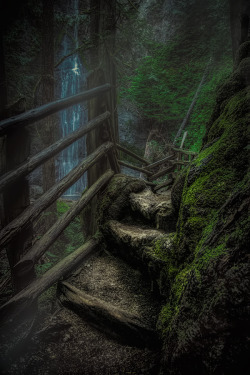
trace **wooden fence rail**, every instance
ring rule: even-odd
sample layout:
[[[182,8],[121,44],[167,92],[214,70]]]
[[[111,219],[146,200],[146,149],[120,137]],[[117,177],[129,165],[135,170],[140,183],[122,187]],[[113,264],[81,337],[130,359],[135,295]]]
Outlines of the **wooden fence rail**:
[[[25,262],[31,262],[35,264],[45,252],[54,242],[62,232],[70,223],[87,205],[91,200],[108,182],[114,174],[114,171],[108,170],[83,194],[79,201],[75,202],[69,210],[56,221],[56,222],[43,236],[30,250],[15,266],[14,268],[21,266]]]
[[[81,265],[83,261],[88,259],[88,258],[101,249],[98,246],[100,240],[92,238],[83,245],[56,264],[54,267],[49,270],[41,277],[37,279],[30,284],[24,289],[12,297],[10,300],[0,307],[0,320],[5,322],[6,320],[12,322],[12,319],[32,305],[41,294],[58,280],[62,277],[64,277],[74,270],[77,267]]]
[[[58,153],[91,131],[101,124],[110,117],[110,112],[105,112],[105,113],[97,117],[75,131],[71,133],[67,136],[59,140],[53,144],[32,157],[28,161],[24,163],[16,169],[8,172],[0,178],[0,191],[2,191],[6,186],[15,182],[19,178],[28,174],[33,171],[33,170]]]
[[[0,191],[9,186],[79,139],[105,122],[108,123],[109,141],[101,145],[65,176],[11,222],[4,227],[0,233],[0,250],[14,239],[17,234],[29,226],[47,208],[55,201],[88,170],[105,156],[108,158],[111,169],[107,170],[82,196],[43,236],[12,268],[17,274],[19,270],[25,273],[25,269],[32,268],[68,225],[107,184],[114,174],[120,172],[120,165],[136,170],[147,176],[146,183],[156,191],[173,183],[176,166],[180,168],[188,164],[197,154],[182,149],[184,139],[180,149],[168,144],[170,155],[158,161],[152,163],[117,143],[110,120],[111,116],[109,112],[105,112],[70,134],[51,145],[20,165],[14,170],[9,171],[0,178]],[[62,260],[38,279],[32,282],[24,289],[15,295],[0,308],[0,315],[5,316],[8,311],[8,319],[32,305],[36,298],[41,294],[61,277],[66,275],[91,255],[98,250],[99,241],[92,237],[89,241]],[[0,122],[0,136],[10,133],[17,128],[33,123],[47,116],[105,92],[111,89],[109,83],[70,97],[56,101]],[[142,163],[141,167],[120,160],[118,150]],[[170,179],[158,185],[152,182],[169,173],[172,175]]]
[[[32,222],[48,207],[56,200],[73,184],[92,166],[113,148],[113,143],[109,142],[103,144],[77,166],[67,175],[61,180],[53,186],[29,207],[20,215],[6,226],[0,233],[0,243],[1,249],[19,232],[22,230]]]
[[[79,103],[85,100],[88,100],[100,94],[110,90],[111,86],[110,84],[104,84],[104,85],[88,90],[72,96],[55,101],[25,112],[24,113],[7,119],[0,122],[0,136],[4,135],[9,131],[16,127],[24,126],[33,123],[42,119],[61,110],[63,110],[71,106]]]

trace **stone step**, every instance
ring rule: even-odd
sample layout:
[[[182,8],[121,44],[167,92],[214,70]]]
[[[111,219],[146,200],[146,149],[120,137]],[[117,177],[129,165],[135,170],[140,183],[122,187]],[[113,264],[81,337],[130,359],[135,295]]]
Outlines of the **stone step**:
[[[137,193],[131,193],[129,197],[131,207],[134,212],[138,212],[142,217],[150,221],[154,225],[156,229],[162,229],[168,232],[172,231],[175,226],[175,222],[171,200],[171,192],[170,190],[166,192],[158,194],[153,193],[150,189],[146,189],[141,192]]]
[[[117,340],[124,343],[141,347],[155,347],[159,345],[159,339],[155,330],[145,324],[140,318],[140,317],[128,311],[120,309],[113,305],[105,301],[90,295],[75,287],[67,282],[61,282],[58,286],[58,297],[61,303],[67,308],[71,309],[93,326],[99,330],[107,334]]]
[[[162,280],[167,276],[165,275],[166,269],[166,262],[164,254],[171,250],[173,238],[173,233],[167,233],[163,231],[146,227],[127,224],[113,220],[111,220],[107,223],[105,237],[108,248],[114,255],[119,256],[128,262],[133,267],[139,269],[151,279],[151,290],[158,290],[156,291],[165,296],[166,292],[162,287]],[[163,248],[162,254],[158,253],[157,249],[158,247]],[[155,245],[158,242],[160,246]]]

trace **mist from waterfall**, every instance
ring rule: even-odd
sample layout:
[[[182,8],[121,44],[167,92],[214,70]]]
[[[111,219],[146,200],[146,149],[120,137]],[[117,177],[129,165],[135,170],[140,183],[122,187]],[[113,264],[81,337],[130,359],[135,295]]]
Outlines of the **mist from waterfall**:
[[[57,92],[59,97],[62,98],[70,96],[78,93],[86,88],[86,71],[82,65],[79,57],[77,53],[75,53],[65,59],[60,65],[57,72]],[[58,179],[60,180],[72,170],[86,155],[86,141],[84,137],[67,148],[60,153],[57,161]],[[59,114],[61,134],[64,137],[78,128],[87,122],[87,103],[80,103],[60,112]],[[63,37],[59,54],[59,58],[66,56],[79,47],[78,34],[79,19],[78,16],[78,0],[71,0],[68,4],[70,11],[75,19],[73,29],[70,34],[69,30]],[[85,188],[87,183],[86,174],[67,190],[62,196],[72,199],[77,199]]]

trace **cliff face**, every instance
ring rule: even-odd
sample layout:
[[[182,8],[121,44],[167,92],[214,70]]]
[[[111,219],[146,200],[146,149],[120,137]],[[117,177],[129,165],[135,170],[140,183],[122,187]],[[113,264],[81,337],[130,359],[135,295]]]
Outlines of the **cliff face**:
[[[206,137],[205,144],[201,152],[179,179],[173,189],[172,198],[179,217],[173,252],[165,254],[168,266],[170,289],[167,304],[163,307],[158,324],[164,339],[164,367],[172,374],[190,373],[195,374],[246,374],[249,367],[249,327],[248,323],[250,316],[249,306],[250,298],[249,286],[250,281],[249,246],[250,221],[249,216],[250,197],[249,174],[249,134],[250,112],[250,42],[246,42],[239,48],[237,69],[218,91],[216,106]]]

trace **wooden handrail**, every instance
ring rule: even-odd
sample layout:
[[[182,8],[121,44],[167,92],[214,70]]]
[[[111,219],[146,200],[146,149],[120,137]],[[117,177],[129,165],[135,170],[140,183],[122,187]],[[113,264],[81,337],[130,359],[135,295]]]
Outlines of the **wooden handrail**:
[[[162,164],[166,163],[164,162],[169,162],[172,157],[173,159],[174,155],[175,154],[171,154],[164,158],[149,165],[146,167],[149,169],[159,166]]]
[[[199,154],[197,153],[192,151],[188,151],[178,148],[173,147],[172,150],[175,150],[173,151],[179,152],[186,155],[191,155],[195,156]]]
[[[102,157],[106,154],[112,149],[113,145],[110,141],[103,144],[90,155],[86,158],[67,175],[63,179],[53,186],[38,199],[33,205],[29,207],[25,210],[15,219],[2,229],[0,233],[0,251],[2,250],[4,245],[5,245],[18,233],[26,227],[39,216],[41,212],[45,210],[48,207],[57,199],[92,166]]]
[[[148,169],[149,162],[145,159],[141,157],[129,150],[119,144],[117,144],[117,149],[118,149],[123,152],[129,155],[146,165]]]
[[[173,171],[174,170],[174,166],[172,164],[172,166],[165,168],[162,170],[153,175],[152,174],[149,178],[149,181],[152,181],[164,175],[165,174],[166,174]]]
[[[90,99],[111,89],[111,84],[104,84],[104,85],[85,91],[78,94],[49,103],[28,111],[21,114],[7,119],[0,122],[0,136],[4,135],[10,130],[17,126],[22,126],[30,124],[42,119],[52,114],[88,99]]]
[[[37,279],[30,284],[24,289],[17,294],[13,296],[10,300],[0,307],[0,319],[5,321],[12,320],[16,315],[20,313],[27,308],[47,289],[62,277],[67,275],[80,265],[85,260],[95,253],[99,251],[100,247],[98,247],[99,241],[98,239],[91,238],[90,240],[56,264],[53,268],[49,270],[41,277]]]
[[[143,168],[135,166],[126,162],[119,160],[118,161],[119,164],[128,168],[136,170],[141,172],[145,174],[150,176],[151,174],[152,176],[152,172],[149,171]]]
[[[28,261],[33,263],[34,265],[38,260],[45,252],[54,242],[61,233],[70,223],[83,209],[91,200],[108,182],[114,174],[114,171],[108,170],[83,194],[79,201],[75,202],[69,210],[62,216],[56,222],[30,250],[15,266],[14,268],[21,267],[24,263]]]
[[[74,142],[82,137],[86,134],[94,129],[103,122],[110,117],[110,112],[105,112],[105,113],[97,117],[75,131],[71,133],[66,137],[59,140],[53,144],[32,157],[26,162],[21,165],[16,169],[8,172],[0,178],[0,191],[4,189],[8,185],[14,182],[21,177],[26,175],[31,172],[36,168]]]
[[[164,187],[166,187],[172,184],[173,184],[174,180],[173,177],[172,179],[164,182],[160,184],[155,185],[154,183],[154,189],[152,190],[157,191],[160,189]]]

